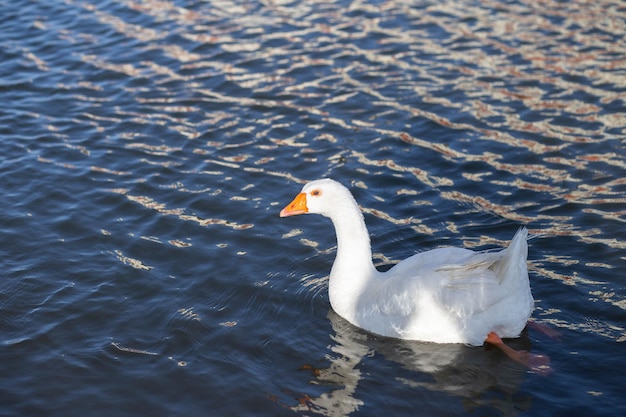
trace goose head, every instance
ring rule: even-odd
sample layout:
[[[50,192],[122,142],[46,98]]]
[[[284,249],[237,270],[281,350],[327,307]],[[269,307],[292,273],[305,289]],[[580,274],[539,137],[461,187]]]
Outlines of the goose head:
[[[348,189],[339,183],[331,179],[326,178],[307,183],[302,189],[300,193],[280,212],[280,217],[285,217],[303,214],[320,214],[324,216],[332,218],[335,214],[342,211],[342,207],[349,206],[353,207],[357,205]]]

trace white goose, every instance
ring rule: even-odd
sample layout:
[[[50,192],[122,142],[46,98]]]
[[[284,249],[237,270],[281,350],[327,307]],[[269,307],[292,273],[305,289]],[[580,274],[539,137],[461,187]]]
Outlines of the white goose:
[[[526,265],[527,251],[527,230],[521,227],[507,248],[497,252],[476,252],[461,248],[441,248],[419,253],[404,260],[385,272],[378,272],[373,264],[369,235],[360,208],[347,188],[332,179],[321,179],[306,184],[292,202],[279,213],[281,217],[317,213],[330,218],[335,228],[337,239],[337,254],[329,277],[329,296],[332,309],[354,325],[382,336],[441,343],[463,343],[477,346],[487,342],[497,346],[513,359],[530,367],[545,367],[546,363],[543,356],[514,351],[503,343],[501,338],[517,338],[525,327],[533,309],[533,302]]]

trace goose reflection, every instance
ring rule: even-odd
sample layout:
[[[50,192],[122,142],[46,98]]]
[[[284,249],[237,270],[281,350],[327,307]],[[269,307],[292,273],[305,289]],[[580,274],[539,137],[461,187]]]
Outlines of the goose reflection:
[[[304,396],[297,405],[290,407],[293,411],[312,413],[328,416],[349,416],[367,402],[367,398],[359,398],[356,392],[359,383],[364,377],[359,367],[361,362],[378,354],[410,371],[408,378],[406,372],[401,372],[402,377],[396,376],[395,381],[415,389],[417,394],[424,390],[452,395],[461,398],[466,411],[487,407],[502,415],[511,416],[530,408],[531,397],[516,394],[527,370],[524,367],[512,361],[497,349],[470,347],[459,344],[438,344],[383,338],[369,333],[350,324],[331,309],[328,314],[333,330],[331,337],[334,342],[330,349],[333,353],[326,356],[331,361],[326,369],[316,369],[306,364],[303,369],[311,370],[315,379],[310,384],[328,386],[329,390],[316,397]],[[530,342],[524,333],[521,338],[514,341],[520,349],[529,349]],[[415,395],[415,406],[420,407],[420,396]],[[371,379],[375,375],[368,372],[367,377]],[[450,409],[444,406],[443,414]]]

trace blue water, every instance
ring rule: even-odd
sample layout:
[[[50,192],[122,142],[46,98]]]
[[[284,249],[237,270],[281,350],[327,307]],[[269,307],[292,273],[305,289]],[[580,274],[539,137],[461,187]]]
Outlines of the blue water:
[[[290,416],[471,415],[478,416],[622,416],[626,411],[626,160],[626,5],[620,1],[330,1],[14,1],[0,3],[0,233],[0,416]],[[408,342],[380,338],[353,327],[331,312],[326,282],[334,256],[335,236],[327,219],[311,216],[282,219],[277,215],[307,181],[328,175],[350,186],[365,212],[377,265],[383,268],[418,251],[451,245],[483,250],[504,244],[522,224],[541,237],[530,240],[529,269],[536,306],[532,321],[551,331],[549,335],[532,327],[509,345],[551,357],[552,372],[545,377],[521,368],[496,349]]]

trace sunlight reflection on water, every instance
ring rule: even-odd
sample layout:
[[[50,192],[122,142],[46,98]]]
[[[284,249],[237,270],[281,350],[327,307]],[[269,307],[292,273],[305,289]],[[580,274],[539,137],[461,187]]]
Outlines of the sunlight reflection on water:
[[[2,38],[0,136],[0,177],[4,203],[0,316],[5,338],[0,355],[5,361],[7,413],[65,415],[69,409],[84,414],[137,414],[137,404],[149,404],[154,412],[276,415],[291,409],[299,413],[376,415],[393,400],[398,414],[417,407],[444,415],[483,410],[490,414],[581,412],[623,415],[620,343],[625,340],[626,111],[625,6],[619,1],[319,1],[99,2],[70,0],[43,4],[19,1],[0,6]],[[386,266],[421,250],[450,245],[481,249],[503,245],[521,223],[540,236],[531,240],[529,266],[536,302],[535,321],[550,325],[564,334],[558,344],[529,331],[528,341],[550,356],[558,370],[548,384],[512,369],[494,353],[463,348],[444,373],[405,362],[429,357],[434,351],[404,352],[409,346],[376,340],[327,317],[326,281],[336,244],[329,224],[318,218],[285,223],[277,214],[305,181],[329,175],[351,187],[366,214],[377,265]],[[465,390],[464,377],[496,381]],[[320,375],[297,370],[310,361]],[[493,364],[500,374],[480,373]]]

